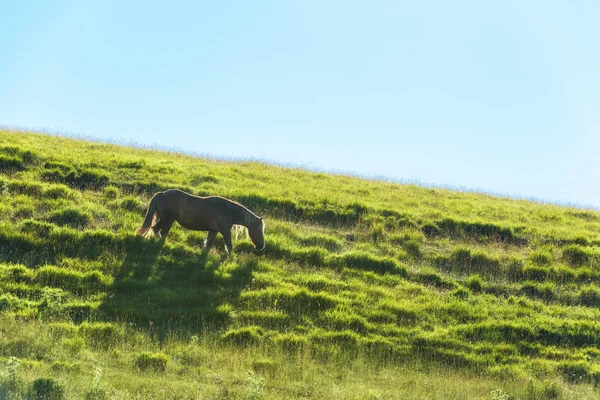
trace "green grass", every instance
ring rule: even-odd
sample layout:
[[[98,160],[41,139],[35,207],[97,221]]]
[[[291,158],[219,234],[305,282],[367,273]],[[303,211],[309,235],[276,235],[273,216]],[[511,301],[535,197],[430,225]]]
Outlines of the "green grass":
[[[388,183],[279,167],[255,162],[224,162],[161,151],[137,149],[24,132],[0,131],[0,398],[128,399],[183,398],[303,398],[386,399],[390,398],[499,399],[597,398],[600,372],[600,216],[598,212],[462,192]],[[200,251],[205,234],[174,226],[166,242],[134,236],[153,193],[174,187],[199,195],[219,195],[238,200],[266,219],[266,248],[258,254],[245,236],[235,242],[232,256],[226,256],[220,236],[209,254]]]

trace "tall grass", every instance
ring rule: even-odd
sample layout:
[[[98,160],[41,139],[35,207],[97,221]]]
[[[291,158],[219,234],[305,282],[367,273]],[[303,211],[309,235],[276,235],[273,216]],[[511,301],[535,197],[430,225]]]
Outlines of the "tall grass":
[[[135,149],[29,133],[0,131],[0,397],[24,398],[212,398],[595,398],[600,380],[599,267],[600,213],[467,193],[380,182],[277,167],[253,162],[224,162],[165,152]],[[205,235],[175,226],[165,242],[134,236],[153,192],[174,187],[200,195],[219,194],[242,202],[266,219],[266,249],[257,254],[246,237],[236,240],[233,254],[226,256],[220,237],[208,255],[200,250]]]

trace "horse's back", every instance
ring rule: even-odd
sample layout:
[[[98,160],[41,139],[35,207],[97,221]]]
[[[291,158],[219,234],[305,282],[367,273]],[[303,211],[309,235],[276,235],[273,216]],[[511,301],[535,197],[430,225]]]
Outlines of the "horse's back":
[[[161,197],[165,210],[180,224],[188,229],[205,230],[218,230],[218,226],[226,226],[232,224],[233,215],[236,211],[235,206],[236,203],[219,196],[211,196],[203,197],[192,195],[177,189],[170,189],[162,193]]]

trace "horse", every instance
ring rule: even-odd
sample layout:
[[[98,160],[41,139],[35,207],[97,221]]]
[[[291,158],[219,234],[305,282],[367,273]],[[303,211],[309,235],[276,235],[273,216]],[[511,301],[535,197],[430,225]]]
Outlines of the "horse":
[[[225,242],[227,254],[232,250],[232,239],[231,230],[234,225],[240,225],[245,226],[252,242],[258,251],[263,250],[265,246],[264,235],[265,224],[262,217],[259,217],[247,208],[237,202],[218,196],[199,197],[176,189],[171,189],[154,194],[149,204],[142,226],[136,230],[136,234],[146,238],[153,232],[164,241],[175,220],[186,229],[209,232],[204,244],[204,251],[209,251],[217,234],[221,233]]]

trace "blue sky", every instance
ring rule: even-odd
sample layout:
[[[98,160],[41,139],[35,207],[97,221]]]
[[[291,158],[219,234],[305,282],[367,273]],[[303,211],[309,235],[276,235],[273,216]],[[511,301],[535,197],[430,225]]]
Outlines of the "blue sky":
[[[597,156],[600,143],[600,2],[594,1],[313,1],[309,0],[124,2],[118,1],[0,1],[0,125],[75,134],[124,143],[165,147],[229,158],[252,158],[321,169],[494,192],[503,194],[600,207],[600,170]]]

